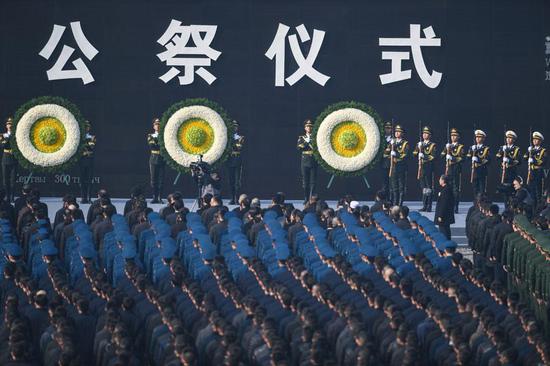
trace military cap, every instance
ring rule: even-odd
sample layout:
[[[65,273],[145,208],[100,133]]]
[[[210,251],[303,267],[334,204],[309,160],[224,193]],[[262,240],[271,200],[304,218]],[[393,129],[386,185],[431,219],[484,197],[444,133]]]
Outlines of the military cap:
[[[460,136],[460,134],[458,130],[459,129],[453,128],[450,131],[450,135],[453,136]]]
[[[392,128],[393,126],[392,122],[385,122],[384,124],[384,128]]]
[[[6,124],[7,125],[11,125],[13,124],[13,120],[12,117],[9,117],[6,121],[5,125]]]
[[[543,134],[537,131],[535,131],[534,133],[533,131],[532,138],[535,139],[544,140],[544,138]]]
[[[131,245],[125,245],[122,251],[122,255],[124,259],[131,259],[136,257],[137,253],[135,246]]]
[[[160,124],[160,120],[157,118],[153,119],[153,120],[152,124],[155,125],[156,124]]]
[[[486,133],[484,131],[477,129],[479,130],[475,130],[475,136],[478,137],[486,137]]]
[[[401,125],[396,125],[395,127],[395,131],[398,132],[404,132],[404,130]]]
[[[42,244],[41,245],[41,252],[43,256],[54,256],[58,254],[58,249],[52,244],[47,243],[46,245]]]
[[[10,256],[14,257],[21,256],[23,253],[22,249],[19,245],[12,243],[4,245],[5,252]]]
[[[428,126],[424,126],[422,130],[422,133],[427,133],[431,135],[432,133],[432,131],[430,127]]]
[[[94,249],[91,245],[80,245],[79,248],[79,253],[82,258],[85,258],[90,259],[95,257],[96,253]]]
[[[314,126],[313,122],[309,119],[307,119],[304,123],[304,127],[312,127]]]
[[[508,130],[507,132],[506,130],[505,136],[510,138],[517,139],[517,135],[514,131],[510,130]]]

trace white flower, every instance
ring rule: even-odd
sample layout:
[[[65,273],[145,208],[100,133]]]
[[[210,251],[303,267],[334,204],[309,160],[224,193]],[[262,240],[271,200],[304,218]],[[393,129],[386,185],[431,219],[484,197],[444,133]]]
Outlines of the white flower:
[[[381,140],[379,128],[372,116],[362,110],[354,108],[344,108],[335,111],[326,116],[319,126],[317,133],[316,140],[318,151],[321,157],[328,165],[337,170],[348,172],[354,172],[362,169],[369,165],[375,158],[378,152]],[[331,135],[334,128],[339,124],[348,121],[353,121],[360,125],[364,131],[366,138],[366,144],[363,150],[358,155],[351,157],[345,157],[338,154],[334,151],[331,142]]]
[[[15,138],[17,146],[23,157],[36,166],[51,167],[61,165],[67,162],[77,153],[80,142],[80,129],[79,124],[74,115],[66,108],[56,104],[40,104],[29,109],[20,119],[17,124],[15,134]],[[40,119],[47,117],[53,117],[60,121],[64,126],[66,133],[66,138],[63,146],[57,151],[50,153],[41,152],[34,147],[31,138],[31,129],[34,123]]]
[[[198,157],[197,155],[190,154],[183,150],[178,140],[178,131],[183,122],[193,118],[201,119],[209,123],[214,133],[214,140],[212,145],[208,151],[203,156],[203,161],[213,164],[221,158],[226,148],[228,138],[226,125],[222,117],[214,110],[208,107],[201,105],[194,105],[180,108],[170,116],[164,128],[163,136],[165,149],[172,159],[177,163],[185,167],[189,167],[192,162],[196,162]]]

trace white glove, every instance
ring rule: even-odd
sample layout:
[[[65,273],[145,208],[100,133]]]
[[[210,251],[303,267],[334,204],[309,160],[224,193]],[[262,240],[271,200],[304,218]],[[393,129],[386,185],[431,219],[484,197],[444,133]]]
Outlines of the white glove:
[[[419,159],[423,159],[424,158],[424,154],[422,152],[418,154]]]
[[[154,138],[158,137],[158,132],[156,132],[152,134],[152,137],[156,137]]]
[[[395,142],[395,141],[392,137],[389,141],[390,144],[394,144]]]
[[[393,157],[397,156],[397,152],[395,151],[391,151],[391,156]]]
[[[423,144],[420,140],[417,145],[420,149],[423,145]]]
[[[508,163],[510,159],[506,157],[503,157],[503,163]]]
[[[8,133],[4,133],[3,136],[5,138],[9,138],[10,134]]]
[[[448,161],[452,160],[452,155],[448,154],[446,154],[446,160],[450,160]]]
[[[477,147],[476,145],[472,145],[471,148],[471,150],[475,151]]]
[[[234,135],[234,139],[237,140],[241,137],[239,134],[235,133]]]
[[[478,162],[479,160],[480,159],[476,156],[473,156],[472,158],[472,162]]]
[[[311,137],[307,136],[303,139],[308,143],[310,142],[310,138]]]
[[[506,145],[502,145],[502,151],[506,151],[507,150],[507,146]]]
[[[530,164],[534,163],[534,159],[533,158],[529,158],[528,161],[529,165]]]
[[[445,145],[448,150],[452,145],[449,143],[448,143]]]

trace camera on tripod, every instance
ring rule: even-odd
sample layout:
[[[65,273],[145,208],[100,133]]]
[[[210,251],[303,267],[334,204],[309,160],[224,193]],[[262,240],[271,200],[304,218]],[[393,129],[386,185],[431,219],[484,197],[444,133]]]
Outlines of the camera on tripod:
[[[205,180],[210,174],[210,165],[202,160],[203,155],[199,155],[198,160],[190,164],[191,175],[195,181],[200,187],[205,184],[206,184]]]

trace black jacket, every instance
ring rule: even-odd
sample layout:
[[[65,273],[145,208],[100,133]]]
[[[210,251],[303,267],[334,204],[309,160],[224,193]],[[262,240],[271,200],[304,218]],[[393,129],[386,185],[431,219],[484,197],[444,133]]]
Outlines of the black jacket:
[[[434,220],[436,224],[446,225],[455,224],[454,211],[454,201],[455,201],[452,189],[449,185],[444,186],[438,196],[435,213]]]

